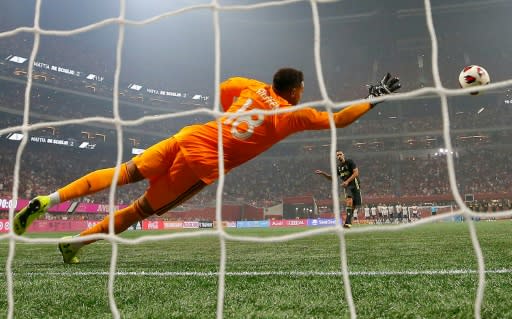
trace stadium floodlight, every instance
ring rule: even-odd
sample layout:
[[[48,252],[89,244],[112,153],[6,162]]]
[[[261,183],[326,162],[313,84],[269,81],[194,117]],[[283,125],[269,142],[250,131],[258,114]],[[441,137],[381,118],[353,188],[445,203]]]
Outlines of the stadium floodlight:
[[[86,76],[86,79],[91,80],[98,81],[96,82],[101,82],[105,79],[103,78],[105,77],[94,74],[91,73]],[[79,72],[77,72],[77,75],[79,75]]]
[[[132,148],[132,155],[137,155],[143,153],[145,149],[136,148]]]
[[[128,88],[136,91],[140,91],[142,88],[142,86],[137,84],[130,84],[128,87]]]
[[[7,139],[17,141],[22,140],[24,136],[22,133],[12,133],[7,136]]]
[[[12,62],[21,64],[25,62],[27,59],[28,58],[24,58],[19,56],[13,56],[9,58],[9,61]]]

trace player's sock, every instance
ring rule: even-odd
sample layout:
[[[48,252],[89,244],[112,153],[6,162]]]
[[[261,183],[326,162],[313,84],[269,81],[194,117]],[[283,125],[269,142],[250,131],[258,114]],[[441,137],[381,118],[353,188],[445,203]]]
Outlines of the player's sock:
[[[148,217],[141,209],[136,201],[129,206],[114,213],[114,230],[116,234],[122,232],[135,223]],[[106,216],[102,221],[80,233],[80,236],[84,236],[93,234],[104,233],[109,233],[109,216]],[[92,243],[97,240],[92,240],[79,243],[83,246]]]
[[[106,168],[108,169],[103,169],[92,172],[78,179],[58,190],[59,202],[64,202],[68,200],[80,197],[94,193],[104,189],[111,185],[115,170],[115,168]],[[128,183],[128,174],[125,163],[123,163],[119,174],[118,185],[123,185]]]
[[[352,224],[352,221],[353,211],[352,207],[348,207],[346,208],[347,214],[347,215],[346,219],[345,224]]]
[[[56,191],[49,195],[50,201],[49,207],[50,205],[50,207],[55,205],[61,203],[60,198],[60,196],[58,192]]]

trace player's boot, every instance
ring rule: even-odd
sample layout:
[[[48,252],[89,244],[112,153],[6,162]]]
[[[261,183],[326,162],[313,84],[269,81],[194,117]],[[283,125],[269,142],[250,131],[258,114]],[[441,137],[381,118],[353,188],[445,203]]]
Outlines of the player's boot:
[[[352,227],[352,225],[350,224],[345,223],[343,226],[344,228],[348,228],[348,229]]]
[[[81,261],[77,255],[80,249],[80,248],[75,247],[72,243],[59,243],[58,246],[59,250],[61,253],[63,258],[63,262],[67,264],[77,264]],[[73,238],[70,236],[66,236],[68,237],[64,237],[61,239],[66,239]]]
[[[16,214],[13,221],[13,227],[14,233],[18,235],[22,235],[32,223],[36,219],[42,215],[47,212],[48,207],[50,203],[50,196],[37,196],[29,202],[29,204]]]

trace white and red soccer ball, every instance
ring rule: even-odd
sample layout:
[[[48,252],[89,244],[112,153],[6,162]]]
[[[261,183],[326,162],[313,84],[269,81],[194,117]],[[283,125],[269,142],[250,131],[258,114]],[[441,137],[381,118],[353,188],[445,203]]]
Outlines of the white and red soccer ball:
[[[462,68],[464,69],[460,72],[459,79],[459,83],[462,88],[467,88],[477,86],[486,85],[490,83],[490,77],[487,71],[483,67],[476,65],[472,65]],[[473,95],[478,94],[478,92],[472,92]]]

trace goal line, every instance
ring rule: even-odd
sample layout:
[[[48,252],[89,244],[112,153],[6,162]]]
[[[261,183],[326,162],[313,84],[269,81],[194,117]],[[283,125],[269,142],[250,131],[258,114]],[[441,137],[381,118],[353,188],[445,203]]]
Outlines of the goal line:
[[[478,270],[472,269],[446,269],[442,270],[420,270],[398,271],[353,271],[349,272],[349,276],[362,277],[381,277],[404,276],[438,276],[467,275],[478,274]],[[224,272],[225,276],[234,277],[248,277],[271,276],[294,277],[338,277],[343,275],[343,272],[337,271],[328,272],[310,271],[262,271],[260,272]],[[138,277],[217,277],[221,274],[218,272],[165,272],[125,271],[119,271],[114,273],[115,276]],[[64,276],[68,277],[97,276],[109,276],[111,272],[31,272],[23,273],[17,272],[12,275],[19,276]],[[486,269],[485,274],[508,274],[512,273],[512,269],[507,268],[501,269]],[[6,273],[0,273],[2,276]]]

